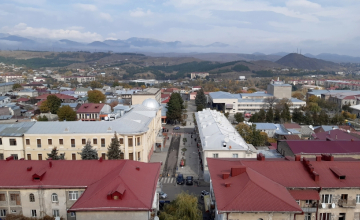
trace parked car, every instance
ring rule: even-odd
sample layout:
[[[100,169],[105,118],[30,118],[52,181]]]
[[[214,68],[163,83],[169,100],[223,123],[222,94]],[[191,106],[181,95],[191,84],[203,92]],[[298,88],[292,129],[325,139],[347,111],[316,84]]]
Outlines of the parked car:
[[[186,179],[186,185],[193,185],[193,176],[187,176]]]
[[[160,201],[159,202],[159,206],[160,210],[162,210],[165,204],[170,204],[170,201],[166,200],[162,200]]]
[[[183,176],[183,174],[178,174],[177,179],[176,180],[177,184],[181,185],[184,184],[185,180]]]
[[[209,195],[209,192],[205,190],[204,189],[201,193],[201,199],[203,199],[205,195]]]
[[[160,192],[159,195],[160,198],[163,199],[167,198],[167,194],[163,192]]]
[[[180,130],[180,128],[181,127],[177,126],[172,129],[174,130]]]

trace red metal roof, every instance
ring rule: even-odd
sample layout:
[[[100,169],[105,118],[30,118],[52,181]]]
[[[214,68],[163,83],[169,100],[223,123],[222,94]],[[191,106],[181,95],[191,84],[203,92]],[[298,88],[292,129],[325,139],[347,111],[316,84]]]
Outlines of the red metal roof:
[[[284,123],[283,126],[287,129],[301,129],[301,126],[299,124],[295,123]]]
[[[13,160],[11,161],[0,161],[0,176],[0,188],[11,189],[21,188],[26,189],[36,189],[40,187],[49,189],[54,188],[83,188],[85,191],[82,195],[68,211],[82,211],[99,210],[103,211],[112,210],[151,210],[160,170],[160,163],[145,163],[128,160],[105,160],[101,162],[97,160],[81,160],[77,161],[67,160],[61,160],[51,161],[52,167],[48,166],[50,161]],[[107,200],[107,194],[115,189],[119,189],[120,184],[123,194],[122,198],[118,200]],[[43,174],[41,181],[33,181],[32,176],[40,172],[45,174]],[[32,167],[30,171],[26,169]]]
[[[79,109],[78,108],[77,113],[100,113],[101,109],[103,108],[105,104],[103,103],[86,103],[82,105],[81,105]]]
[[[318,154],[360,154],[360,142],[358,141],[347,141],[339,140],[341,141],[332,140],[334,141],[318,140],[297,141],[295,140],[293,141],[289,140],[291,141],[286,141],[286,142],[291,150],[294,154],[313,154],[311,155]]]
[[[15,101],[23,102],[21,101],[25,102],[31,100],[27,98],[20,98]]]
[[[320,200],[319,192],[315,190],[289,190],[290,193],[295,200]]]
[[[352,139],[355,140],[360,140],[360,137],[356,134],[348,133],[348,132],[337,129],[333,130],[331,130],[324,132],[319,132],[315,134],[312,134],[312,137],[316,140],[324,140],[328,139],[335,140],[348,140],[348,141]]]
[[[297,135],[286,135],[283,137],[287,140],[301,140],[301,138]]]

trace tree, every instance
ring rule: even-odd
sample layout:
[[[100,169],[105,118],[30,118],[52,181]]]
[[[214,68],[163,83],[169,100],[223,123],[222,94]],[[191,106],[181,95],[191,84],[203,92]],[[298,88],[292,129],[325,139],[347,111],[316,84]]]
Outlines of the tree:
[[[313,118],[310,111],[307,111],[305,112],[304,123],[308,125],[312,125],[313,123]]]
[[[342,110],[349,112],[351,112],[350,104],[346,104],[348,105],[343,105],[342,108]]]
[[[205,95],[203,89],[201,89],[197,91],[197,94],[195,100],[195,104],[197,105],[201,105],[206,106],[207,104],[207,100]]]
[[[292,116],[292,120],[295,122],[300,124],[304,122],[304,117],[302,112],[299,108],[295,108],[293,111]]]
[[[287,122],[291,121],[291,117],[289,108],[288,104],[285,103],[284,106],[283,110],[281,112],[281,119],[282,119],[286,122]]]
[[[266,97],[263,101],[264,104],[264,108],[273,108],[277,101],[277,98],[273,96],[269,96],[271,97]]]
[[[88,102],[91,103],[97,103],[104,102],[106,98],[106,97],[101,91],[97,90],[92,90],[87,92],[88,96]]]
[[[337,125],[341,125],[343,124],[345,119],[342,114],[337,114],[331,119],[331,123]]]
[[[48,121],[48,119],[45,115],[43,116],[40,115],[37,120],[38,121]]]
[[[242,123],[239,123],[236,127],[236,128],[238,132],[248,144],[251,144],[255,146],[263,146],[267,140],[267,134],[256,129],[256,125],[254,124],[253,124],[250,126],[246,124]]]
[[[275,110],[274,117],[274,121],[276,122],[280,122],[281,118],[280,111],[277,107]]]
[[[12,90],[16,90],[20,88],[21,88],[23,87],[19,84],[17,83],[13,85]]]
[[[179,93],[172,93],[170,97],[169,101],[167,104],[167,114],[166,112],[167,119],[171,121],[172,122],[177,121],[181,122],[182,120],[182,112],[184,108],[182,102],[183,104],[183,101]]]
[[[120,147],[120,143],[118,138],[116,132],[114,134],[114,138],[111,139],[111,142],[108,148],[107,156],[109,160],[115,160],[120,159],[120,154],[121,152]]]
[[[118,81],[114,81],[112,85],[112,87],[120,86],[120,83]]]
[[[318,105],[318,103],[311,102],[307,104],[307,109],[312,112],[320,112],[321,110],[321,109]]]
[[[249,93],[253,93],[257,91],[255,88],[251,88],[246,91]]]
[[[260,109],[260,111],[258,113],[258,118],[259,122],[264,122],[266,119],[266,113],[264,109]]]
[[[202,111],[204,108],[204,106],[202,105],[197,105],[196,108],[197,113],[198,111]]]
[[[244,117],[243,114],[238,112],[239,113],[235,113],[234,116],[235,120],[239,123],[244,121]]]
[[[56,96],[57,95],[49,95],[47,96],[47,100],[46,102],[49,109],[52,114],[56,114],[61,105],[61,99]]]
[[[227,112],[223,114],[225,115],[224,116],[228,119],[228,118],[230,114],[231,113]]]
[[[65,105],[60,108],[59,109],[57,113],[59,122],[60,121],[65,121],[63,120],[70,121],[76,121],[77,119],[77,115],[75,111],[69,106],[67,105]]]
[[[81,151],[81,152],[77,153],[81,155],[81,159],[84,160],[97,160],[98,158],[98,153],[96,149],[93,149],[93,145],[92,147],[90,139],[88,139],[85,146],[84,147]]]
[[[93,89],[96,88],[102,88],[103,86],[103,84],[97,81],[91,81],[90,83],[90,87]]]
[[[47,154],[48,158],[46,159],[59,160],[64,160],[64,157],[65,153],[60,155],[59,157],[58,152],[58,151],[57,147],[54,147],[51,152]]]
[[[303,100],[305,97],[303,93],[296,91],[298,92],[293,92],[292,95],[293,98],[296,98],[300,100]]]
[[[274,122],[274,114],[273,109],[271,106],[266,113],[266,122],[270,123]]]
[[[193,195],[188,194],[184,192],[183,192],[179,194],[178,194],[175,200],[173,200],[170,204],[166,204],[163,211],[161,212],[159,217],[160,219],[161,220],[199,220],[203,219],[201,210],[200,209],[198,203],[198,197]]]
[[[321,111],[318,118],[318,121],[320,125],[327,125],[329,124],[329,120],[330,120],[328,115],[326,111]]]
[[[43,113],[48,113],[50,110],[49,106],[48,108],[48,104],[47,100],[46,100],[42,102],[39,108],[42,114]]]
[[[251,116],[249,120],[249,122],[254,122],[252,123],[260,122],[259,117],[259,113],[255,112],[257,113],[255,113],[252,115]]]

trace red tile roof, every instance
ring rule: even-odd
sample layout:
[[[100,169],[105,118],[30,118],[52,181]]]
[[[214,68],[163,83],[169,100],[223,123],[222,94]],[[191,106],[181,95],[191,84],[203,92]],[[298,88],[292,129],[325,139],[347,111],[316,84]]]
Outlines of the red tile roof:
[[[77,113],[99,113],[104,106],[106,104],[102,103],[86,103],[82,105],[81,105],[79,109],[78,108]]]
[[[44,94],[40,96],[36,97],[36,99],[43,100],[47,99],[47,96],[51,95],[55,95],[56,96],[62,100],[67,100],[67,99],[71,100],[75,100],[78,99],[73,96],[65,95],[66,94],[62,94],[56,93],[58,94]]]
[[[48,166],[50,161],[41,161],[22,160],[18,161],[0,161],[0,174],[2,177],[0,180],[0,188],[11,188],[36,189],[40,187],[49,189],[54,188],[82,188],[86,190],[82,195],[68,211],[84,211],[99,210],[103,211],[116,210],[151,210],[160,170],[160,163],[145,163],[128,160],[108,160],[100,162],[96,160],[81,161],[61,160],[51,161],[52,167]],[[119,200],[108,200],[107,195],[114,190],[122,191],[123,195]],[[45,172],[40,182],[32,179],[33,174],[37,174]],[[26,171],[28,167],[32,167],[30,171]]]

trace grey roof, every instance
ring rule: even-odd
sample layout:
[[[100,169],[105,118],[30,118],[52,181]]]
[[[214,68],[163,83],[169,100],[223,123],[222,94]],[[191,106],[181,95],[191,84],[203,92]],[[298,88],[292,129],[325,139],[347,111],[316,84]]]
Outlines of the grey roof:
[[[166,116],[167,110],[168,110],[166,106],[168,105],[164,103],[160,105],[162,106],[161,112],[161,116]]]
[[[6,96],[0,96],[0,101],[5,100],[3,99],[9,98],[10,100],[10,97]]]
[[[18,92],[35,92],[37,90],[29,89],[24,89],[22,90]]]
[[[74,91],[77,92],[86,92],[92,90],[89,88],[78,88]]]
[[[5,83],[0,83],[0,88],[2,86],[6,86],[13,85],[16,83],[14,82],[9,82]]]
[[[135,93],[140,95],[140,94],[142,95],[143,94],[147,95],[145,94],[153,95],[159,92],[160,89],[156,88],[148,88],[146,89],[142,90],[144,91],[137,91],[139,92]]]
[[[305,103],[305,101],[297,99],[298,98],[292,98],[289,100],[293,103],[301,102]]]
[[[256,129],[261,130],[276,130],[277,128],[274,123],[252,123],[256,125]]]
[[[290,132],[292,133],[290,134],[300,134],[302,133],[295,129],[286,129]]]
[[[74,103],[61,103],[61,106],[70,106],[71,108],[75,108],[80,104],[76,102]]]
[[[275,132],[276,134],[281,135],[288,135],[289,133],[289,131],[279,124],[275,124],[275,125],[277,128],[277,130]]]
[[[210,92],[209,95],[212,99],[237,99],[241,98],[240,94],[232,94],[227,92],[219,91],[217,92]]]
[[[0,120],[8,120],[12,118],[14,116],[12,115],[0,115]]]
[[[329,131],[335,129],[339,129],[339,127],[335,125],[320,125],[322,126],[318,126],[314,127],[314,130],[320,127],[323,127],[321,128],[325,131],[323,132]]]
[[[256,96],[268,97],[273,96],[273,95],[265,93],[266,92],[255,92],[253,93],[240,93],[241,98],[246,97],[258,97]]]
[[[35,123],[36,122],[20,122],[22,123],[8,124],[0,124],[0,136],[4,136],[13,137],[11,136],[18,137],[23,136],[23,134],[31,128]]]
[[[300,131],[303,136],[309,136],[315,132],[307,125],[303,125],[302,124],[301,129]]]
[[[259,148],[258,153],[263,153],[261,154],[265,155],[265,157],[266,159],[271,158],[282,158],[283,156],[279,153],[278,152],[276,149],[262,150],[262,149],[260,150]]]
[[[278,84],[274,83],[276,84],[270,84],[277,87],[291,87],[291,85],[289,84]]]

